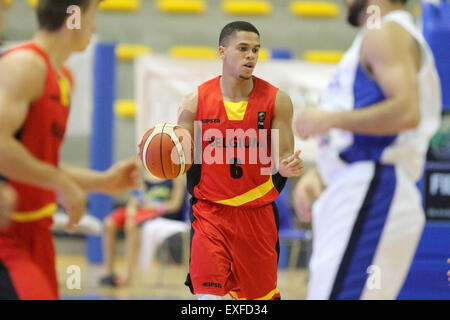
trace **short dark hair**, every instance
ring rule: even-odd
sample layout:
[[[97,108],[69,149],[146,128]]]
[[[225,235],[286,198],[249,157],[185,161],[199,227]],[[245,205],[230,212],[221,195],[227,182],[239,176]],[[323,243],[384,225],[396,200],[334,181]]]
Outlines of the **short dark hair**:
[[[244,31],[256,33],[258,36],[260,35],[258,30],[257,30],[255,26],[248,22],[242,21],[233,21],[235,22],[228,23],[222,30],[220,34],[219,41],[219,46],[225,46],[225,42],[229,36],[233,35],[235,32]]]
[[[81,11],[85,11],[89,6],[92,1],[100,1],[96,0],[38,0],[37,13],[39,27],[41,30],[52,31],[57,31],[63,26],[66,19],[68,15],[67,10],[70,6],[75,5],[80,7]]]

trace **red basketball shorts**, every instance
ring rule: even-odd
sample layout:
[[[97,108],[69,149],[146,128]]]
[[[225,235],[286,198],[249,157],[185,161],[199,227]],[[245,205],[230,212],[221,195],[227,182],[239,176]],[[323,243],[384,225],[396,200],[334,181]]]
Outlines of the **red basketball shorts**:
[[[226,206],[199,199],[192,207],[192,226],[191,251],[189,273],[186,283],[194,294],[209,294],[222,296],[229,294],[236,299],[275,299],[281,297],[277,287],[278,235],[278,214],[275,207],[270,204],[260,208],[236,207]]]
[[[108,216],[108,219],[111,219],[116,225],[119,229],[123,229],[125,225],[126,219],[126,207],[122,207],[115,210]],[[159,216],[157,211],[155,210],[150,210],[138,209],[136,213],[132,218],[132,219],[136,224],[140,224],[148,220],[156,217]]]
[[[49,217],[38,221],[23,223],[13,222],[5,228],[0,230],[0,299],[49,300],[58,299],[58,286],[55,267],[55,253],[52,236],[50,228],[52,221]]]

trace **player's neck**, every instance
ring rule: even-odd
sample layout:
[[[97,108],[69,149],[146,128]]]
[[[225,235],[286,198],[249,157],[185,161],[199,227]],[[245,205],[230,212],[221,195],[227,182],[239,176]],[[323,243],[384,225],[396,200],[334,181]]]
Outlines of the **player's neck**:
[[[233,77],[224,75],[220,79],[220,85],[223,98],[228,101],[235,102],[244,101],[248,99],[253,89],[254,84],[253,83],[253,78],[247,79],[237,79]]]
[[[66,42],[66,38],[61,34],[57,32],[49,32],[40,30],[42,31],[38,31],[32,41],[45,52],[49,58],[51,63],[53,67],[57,70],[62,66],[69,57],[71,53],[71,48]]]

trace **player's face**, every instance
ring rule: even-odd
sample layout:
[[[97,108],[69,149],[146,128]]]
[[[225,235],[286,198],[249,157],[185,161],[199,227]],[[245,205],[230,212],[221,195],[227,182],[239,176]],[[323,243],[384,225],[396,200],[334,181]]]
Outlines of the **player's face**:
[[[361,17],[364,13],[365,9],[367,6],[368,0],[344,0],[347,7],[347,21],[352,25],[357,27],[361,25],[360,24]]]
[[[92,35],[96,30],[95,19],[95,15],[96,9],[98,5],[98,0],[91,0],[89,5],[86,10],[81,12],[81,27],[76,34],[76,51],[82,51],[86,49],[90,42]]]
[[[258,35],[255,32],[239,31],[230,36],[225,47],[220,47],[219,52],[224,64],[224,68],[226,68],[228,72],[238,78],[246,80],[251,79],[255,67],[258,60],[258,56],[260,47],[260,40]]]

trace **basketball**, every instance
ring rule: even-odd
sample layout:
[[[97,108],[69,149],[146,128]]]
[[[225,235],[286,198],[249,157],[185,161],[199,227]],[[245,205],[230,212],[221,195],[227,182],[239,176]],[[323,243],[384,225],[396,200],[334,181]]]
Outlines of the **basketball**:
[[[146,170],[155,176],[164,179],[174,179],[186,173],[191,167],[193,160],[193,152],[194,148],[192,139],[189,131],[176,124],[162,123],[148,130],[144,135],[139,146],[139,156]]]

